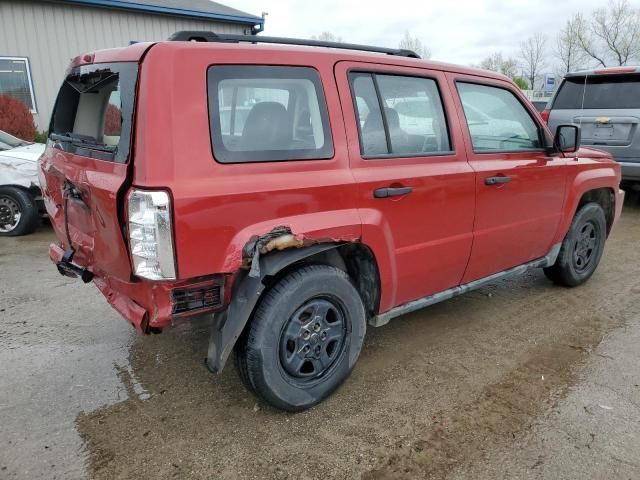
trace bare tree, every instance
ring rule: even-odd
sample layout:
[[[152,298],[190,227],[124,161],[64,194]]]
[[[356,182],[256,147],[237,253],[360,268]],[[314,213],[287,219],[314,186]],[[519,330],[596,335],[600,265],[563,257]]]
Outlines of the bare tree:
[[[336,42],[342,42],[342,37],[335,35],[332,33],[328,31],[324,31],[318,35],[314,35],[310,38],[313,40],[325,41]]]
[[[540,71],[545,65],[544,59],[546,43],[546,37],[539,32],[520,43],[520,54],[525,74],[529,83],[531,90],[535,89],[536,79],[540,72]]]
[[[640,51],[640,14],[638,9],[632,8],[627,0],[617,0],[610,5],[608,9],[599,9],[594,12],[592,23],[592,29],[595,36],[601,40],[617,65],[626,65],[630,58],[637,56]]]
[[[411,50],[418,54],[421,58],[425,59],[429,59],[431,56],[431,51],[417,36],[415,37],[412,36],[409,31],[405,31],[404,37],[399,43],[399,48]]]
[[[572,20],[575,24],[576,32],[576,37],[579,47],[585,54],[598,62],[602,67],[607,67],[605,55],[601,51],[600,45],[595,41],[591,25],[580,12],[574,16]]]
[[[517,74],[517,70],[518,66],[516,60],[512,58],[504,58],[501,52],[496,52],[481,61],[479,67],[486,70],[489,70],[501,73],[511,78],[515,78]]]
[[[577,70],[584,65],[587,56],[581,46],[579,37],[581,25],[575,16],[566,22],[565,28],[560,31],[557,37],[555,54],[562,64],[562,74]]]
[[[603,67],[610,65],[625,65],[630,61],[640,59],[640,9],[632,7],[627,0],[616,0],[610,4],[608,8],[597,9],[593,12],[590,20],[585,19],[584,15],[576,14],[573,19],[576,23],[578,44],[581,50]]]

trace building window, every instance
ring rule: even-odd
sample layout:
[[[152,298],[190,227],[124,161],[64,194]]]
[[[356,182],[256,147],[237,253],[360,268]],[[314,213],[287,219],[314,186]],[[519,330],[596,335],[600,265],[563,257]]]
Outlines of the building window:
[[[9,95],[23,102],[34,113],[36,113],[36,106],[30,69],[28,59],[19,57],[0,57],[0,95]]]

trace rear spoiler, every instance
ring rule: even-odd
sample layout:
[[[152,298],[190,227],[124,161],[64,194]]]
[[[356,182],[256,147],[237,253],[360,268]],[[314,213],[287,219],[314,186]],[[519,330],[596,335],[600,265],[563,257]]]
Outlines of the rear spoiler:
[[[607,68],[603,68],[601,69],[570,72],[565,75],[565,78],[570,78],[590,76],[609,75],[619,75],[640,74],[640,67],[611,67]]]

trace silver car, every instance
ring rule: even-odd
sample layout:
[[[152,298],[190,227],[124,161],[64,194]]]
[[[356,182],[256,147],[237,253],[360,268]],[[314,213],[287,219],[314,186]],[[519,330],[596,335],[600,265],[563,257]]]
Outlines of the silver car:
[[[627,182],[640,182],[640,67],[615,67],[570,73],[566,75],[550,103],[548,123],[553,132],[558,125],[572,123],[581,126],[581,144],[592,146],[611,153],[622,168],[622,181]]]

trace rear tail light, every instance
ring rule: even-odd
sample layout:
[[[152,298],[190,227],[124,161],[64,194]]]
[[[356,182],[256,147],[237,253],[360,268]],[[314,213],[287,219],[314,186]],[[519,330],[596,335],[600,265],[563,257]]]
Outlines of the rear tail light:
[[[550,110],[546,109],[540,113],[541,117],[544,122],[548,124],[550,114]]]
[[[135,275],[152,280],[172,280],[176,278],[173,242],[170,198],[168,193],[164,191],[147,191],[132,189],[129,194],[128,201],[129,239],[131,253]]]

